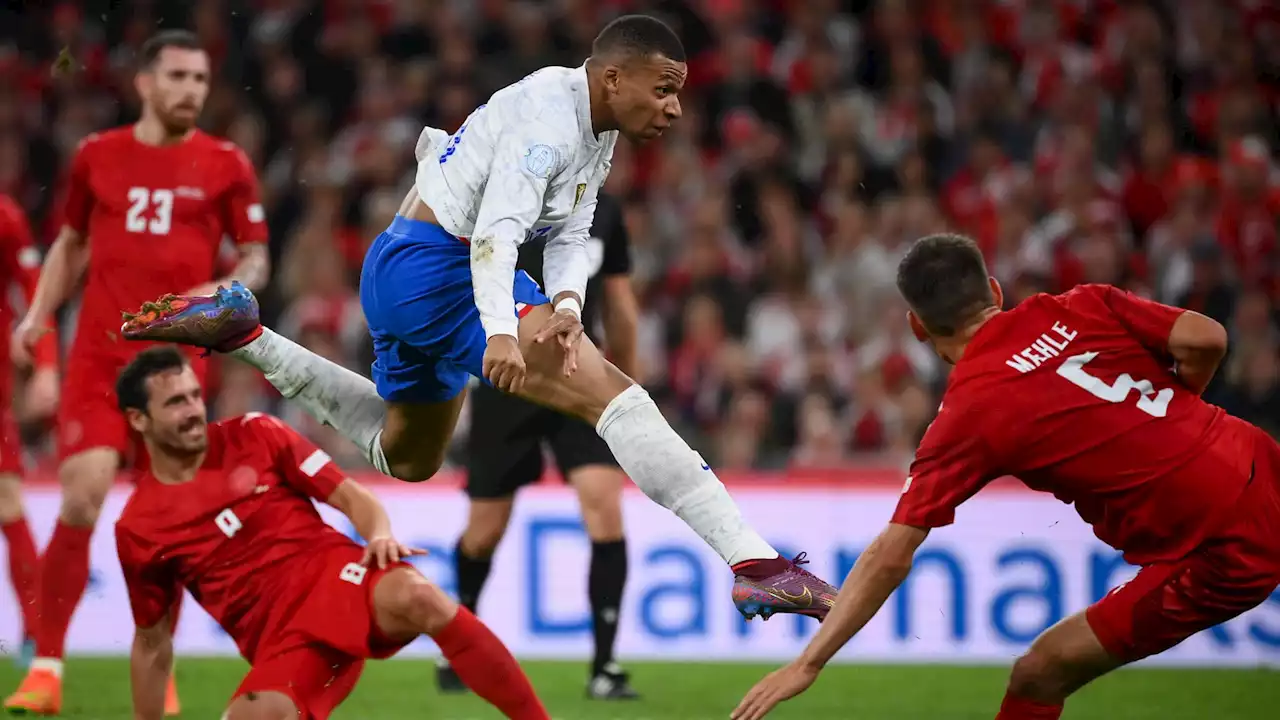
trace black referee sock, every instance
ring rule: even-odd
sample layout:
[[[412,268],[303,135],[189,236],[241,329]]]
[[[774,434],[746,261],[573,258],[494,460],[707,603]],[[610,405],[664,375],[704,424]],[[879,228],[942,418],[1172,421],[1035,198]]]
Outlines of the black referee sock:
[[[492,557],[478,558],[471,557],[465,554],[460,542],[455,546],[454,555],[457,591],[459,604],[476,614],[480,595],[491,571]]]
[[[592,667],[592,676],[599,674],[614,660],[614,649],[628,566],[625,540],[604,542],[593,542],[588,583],[589,596],[592,613],[595,655]]]

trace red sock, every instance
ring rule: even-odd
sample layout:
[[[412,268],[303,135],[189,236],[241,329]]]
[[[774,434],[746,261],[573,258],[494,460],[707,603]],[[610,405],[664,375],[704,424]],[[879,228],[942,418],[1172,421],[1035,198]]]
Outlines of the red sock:
[[[433,638],[452,668],[465,685],[512,720],[551,720],[548,714],[519,665],[499,638],[467,609],[460,606],[454,619]]]
[[[87,586],[89,577],[90,541],[93,527],[74,527],[59,521],[44,553],[39,587],[40,599],[40,620],[36,634],[37,656],[47,658],[62,658],[64,654],[65,638],[75,610]]]
[[[35,633],[38,615],[36,611],[39,575],[40,571],[39,558],[32,535],[25,518],[19,518],[0,527],[6,539],[8,550],[9,572],[15,595],[19,602],[25,635],[30,637]]]
[[[786,571],[790,566],[790,562],[779,556],[771,559],[754,559],[741,562],[730,566],[735,575],[754,580],[760,580],[774,576]]]
[[[1015,696],[1007,692],[995,720],[1058,720],[1063,712],[1063,704],[1050,705]]]

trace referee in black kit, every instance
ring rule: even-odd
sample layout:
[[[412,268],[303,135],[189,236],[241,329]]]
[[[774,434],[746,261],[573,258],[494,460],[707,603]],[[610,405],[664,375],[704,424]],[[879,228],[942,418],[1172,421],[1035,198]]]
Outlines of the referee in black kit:
[[[614,648],[627,571],[627,558],[621,518],[621,491],[626,478],[603,439],[588,424],[480,384],[471,391],[472,422],[468,441],[467,490],[471,502],[468,522],[454,553],[459,602],[474,613],[491,568],[491,558],[507,527],[517,489],[541,478],[544,468],[543,444],[549,445],[560,471],[577,491],[586,531],[592,545],[588,582],[595,650],[586,696],[593,699],[620,700],[639,697],[614,659]],[[602,348],[607,345],[612,361],[626,374],[635,378],[637,303],[630,282],[629,244],[620,201],[610,195],[600,194],[587,247],[594,266],[585,294],[582,321],[587,335]],[[518,264],[541,285],[544,239],[522,245]],[[456,674],[446,665],[438,667],[437,678],[441,691],[466,691]],[[597,320],[605,332],[605,344],[599,343]]]

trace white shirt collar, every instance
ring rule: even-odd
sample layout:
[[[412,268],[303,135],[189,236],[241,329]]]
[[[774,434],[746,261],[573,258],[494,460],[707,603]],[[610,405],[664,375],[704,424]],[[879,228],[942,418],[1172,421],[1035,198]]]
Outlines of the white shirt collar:
[[[593,131],[593,125],[591,115],[591,103],[588,78],[585,61],[580,67],[573,71],[571,89],[574,94],[575,101],[584,140],[591,147],[599,147],[600,139]]]

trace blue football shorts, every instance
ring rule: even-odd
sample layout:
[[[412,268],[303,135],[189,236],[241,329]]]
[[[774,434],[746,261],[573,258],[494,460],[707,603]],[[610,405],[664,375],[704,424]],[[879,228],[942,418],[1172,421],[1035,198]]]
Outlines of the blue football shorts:
[[[373,339],[375,358],[371,371],[380,396],[389,402],[430,403],[451,400],[465,388],[471,375],[482,379],[482,359],[488,342],[474,301],[469,244],[434,224],[396,216],[388,228],[375,239],[367,254],[362,269],[360,293],[363,311]],[[518,318],[535,306],[551,302],[526,271],[517,271],[513,288],[514,306],[512,311]]]

